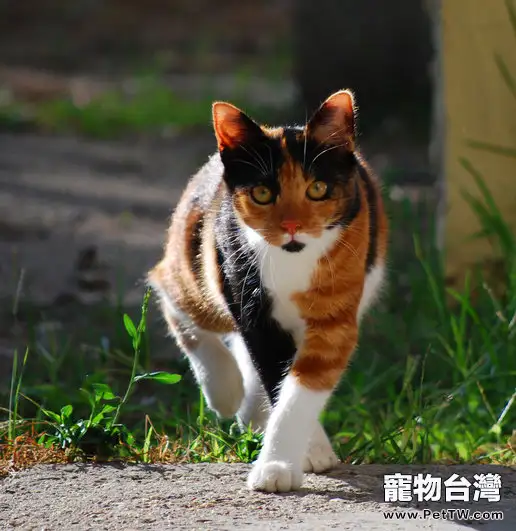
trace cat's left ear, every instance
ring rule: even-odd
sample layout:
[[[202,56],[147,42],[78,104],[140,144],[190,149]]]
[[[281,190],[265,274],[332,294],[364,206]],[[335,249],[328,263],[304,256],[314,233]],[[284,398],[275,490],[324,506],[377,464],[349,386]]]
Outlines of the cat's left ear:
[[[344,149],[351,151],[355,150],[355,114],[356,108],[353,93],[349,90],[341,90],[330,96],[320,107],[314,114],[308,123],[306,130],[308,137],[321,144],[336,146],[340,146]]]
[[[219,150],[221,151],[226,148],[232,149],[240,145],[257,141],[265,135],[258,125],[242,111],[233,105],[225,102],[215,102],[212,107],[213,121],[214,128]]]

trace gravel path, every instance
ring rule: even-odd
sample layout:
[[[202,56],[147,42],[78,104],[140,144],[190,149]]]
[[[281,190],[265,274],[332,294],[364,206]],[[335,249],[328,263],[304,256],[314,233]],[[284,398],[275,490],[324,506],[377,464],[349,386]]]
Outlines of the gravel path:
[[[424,529],[441,531],[470,529],[507,531],[516,529],[516,468],[488,466],[454,466],[410,467],[369,465],[355,466],[342,465],[326,476],[307,475],[303,489],[299,492],[279,495],[250,492],[245,488],[245,478],[250,466],[234,464],[159,465],[43,465],[9,476],[0,482],[0,530],[15,529],[41,531],[68,530],[223,530],[239,529],[256,531],[265,529],[326,530],[386,530]],[[406,474],[427,473],[447,479],[453,472],[473,480],[473,475],[480,473],[499,473],[502,478],[502,500],[497,503],[490,502],[412,503],[384,503],[383,475],[397,472]],[[504,522],[456,522],[421,519],[425,508],[435,511],[453,508],[487,511],[504,511]],[[416,511],[420,516],[418,522],[386,521],[384,511]]]

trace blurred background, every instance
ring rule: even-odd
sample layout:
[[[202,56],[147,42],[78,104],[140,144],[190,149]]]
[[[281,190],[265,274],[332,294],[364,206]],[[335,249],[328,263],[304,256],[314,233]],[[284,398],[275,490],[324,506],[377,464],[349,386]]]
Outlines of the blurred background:
[[[271,123],[302,123],[331,92],[347,86],[355,90],[360,109],[359,120],[362,147],[378,172],[396,182],[430,186],[433,178],[427,163],[433,60],[429,15],[423,1],[397,0],[397,8],[372,0],[362,2],[325,0],[316,4],[305,0],[225,1],[214,5],[206,0],[187,1],[49,0],[33,5],[10,1],[0,6],[0,176],[2,277],[11,279],[0,288],[2,298],[16,296],[17,276],[24,271],[19,299],[45,305],[89,304],[105,299],[137,305],[141,295],[141,278],[158,256],[167,219],[188,177],[203,163],[215,147],[211,124],[211,102],[223,98],[242,106],[256,120]]]
[[[449,238],[440,228],[445,212],[457,236],[450,247],[461,258],[467,254],[461,244],[473,230],[463,214],[462,198],[444,204],[444,181],[448,182],[448,198],[456,176],[465,174],[457,163],[464,136],[487,135],[496,130],[496,139],[510,140],[507,130],[514,132],[512,121],[506,128],[495,126],[511,114],[502,102],[514,97],[510,88],[512,63],[495,62],[493,53],[508,54],[513,49],[509,0],[495,0],[486,15],[484,0],[445,3],[442,11],[437,0],[219,0],[48,0],[21,2],[0,2],[0,394],[7,397],[13,352],[30,346],[26,390],[34,400],[57,407],[67,402],[80,403],[78,388],[86,381],[107,381],[117,389],[117,378],[126,378],[133,351],[121,319],[125,312],[138,319],[145,273],[159,258],[168,219],[188,178],[216,148],[211,125],[211,101],[224,98],[243,108],[260,123],[301,123],[333,90],[353,88],[359,105],[360,148],[385,183],[385,195],[392,222],[391,286],[373,322],[370,343],[373,353],[381,346],[385,367],[405,363],[405,356],[427,353],[429,337],[439,328],[436,309],[428,305],[429,283],[419,259],[425,249],[437,256],[436,244]],[[144,369],[172,369],[177,362],[177,351],[152,306]],[[514,173],[507,166],[490,174],[491,183],[503,173],[505,211],[516,210],[508,178]],[[136,408],[159,403],[166,420],[167,409],[145,387]],[[176,407],[186,407],[193,388],[181,387]],[[484,149],[483,168],[500,168]],[[460,139],[451,152],[446,143],[454,133]],[[472,190],[471,174],[461,184]],[[443,293],[449,277],[439,279]]]

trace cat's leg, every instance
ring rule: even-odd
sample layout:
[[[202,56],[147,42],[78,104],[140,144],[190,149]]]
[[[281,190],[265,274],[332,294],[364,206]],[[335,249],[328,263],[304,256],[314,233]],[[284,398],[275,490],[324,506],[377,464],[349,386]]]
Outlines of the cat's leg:
[[[254,431],[264,432],[271,410],[271,403],[241,335],[233,334],[228,339],[231,351],[237,360],[243,377],[245,393],[244,399],[237,414],[238,419],[241,429],[251,425]],[[317,422],[314,432],[310,440],[309,447],[304,459],[303,472],[321,473],[336,466],[339,460],[334,451],[330,441],[321,423]]]
[[[186,356],[196,379],[205,397],[208,407],[222,417],[233,417],[240,408],[244,395],[244,391],[242,375],[235,359],[225,344],[221,335],[197,326],[185,313],[175,307],[169,298],[161,300],[163,312],[171,333]]]
[[[243,339],[240,334],[234,333],[228,339],[230,349],[238,363],[243,379],[245,395],[240,408],[237,414],[238,421],[242,429],[246,428],[250,425],[253,431],[264,432],[270,413],[271,407],[269,399]]]
[[[339,330],[325,331],[326,325],[313,324],[307,329],[301,350],[297,353],[291,369],[282,384],[279,395],[268,422],[261,453],[248,478],[248,486],[252,489],[272,492],[293,490],[301,487],[303,476],[303,467],[306,466],[305,458],[310,447],[310,439],[315,442],[314,434],[316,433],[319,416],[345,368],[349,358],[356,345],[358,335],[356,321],[356,314],[350,314],[337,325],[330,324]]]
[[[183,348],[188,358],[196,379],[202,390],[209,408],[216,412],[221,417],[234,417],[241,405],[244,395],[244,390],[242,378],[239,368],[227,347],[224,344],[220,335],[197,328],[195,332],[195,341],[193,345],[189,340],[189,347]]]
[[[277,403],[273,410],[266,429],[261,453],[248,478],[248,487],[254,490],[262,490],[270,492],[296,490],[301,486],[303,478],[303,469],[304,459],[308,449],[310,439],[315,430],[319,415],[332,391],[314,391],[302,385],[291,372],[284,380]]]

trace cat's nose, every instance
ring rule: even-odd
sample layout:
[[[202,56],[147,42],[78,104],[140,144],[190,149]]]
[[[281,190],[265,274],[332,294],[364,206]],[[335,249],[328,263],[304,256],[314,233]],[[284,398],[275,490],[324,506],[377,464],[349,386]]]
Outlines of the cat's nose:
[[[299,221],[293,220],[285,220],[280,223],[281,228],[282,228],[289,234],[293,236],[301,227],[301,223]]]

